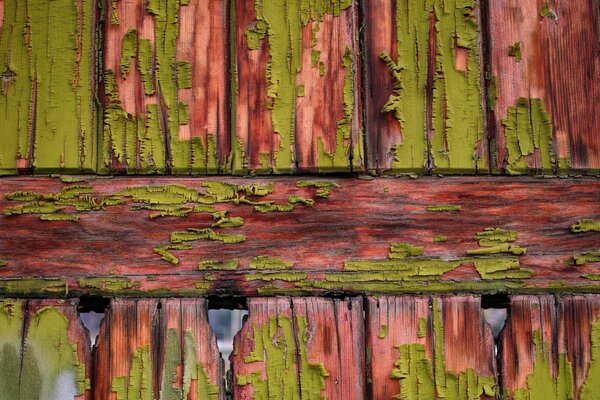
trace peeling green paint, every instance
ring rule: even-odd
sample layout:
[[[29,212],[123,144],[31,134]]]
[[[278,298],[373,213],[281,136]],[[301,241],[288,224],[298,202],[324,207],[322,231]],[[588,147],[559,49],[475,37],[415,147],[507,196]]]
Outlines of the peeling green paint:
[[[454,205],[431,205],[426,207],[426,211],[433,212],[443,212],[456,211],[460,211],[462,210],[462,206]]]
[[[15,215],[28,214],[50,214],[58,212],[64,209],[66,207],[58,207],[51,203],[43,202],[32,202],[10,207],[4,208],[3,214],[7,216]]]
[[[521,48],[521,42],[517,42],[512,45],[509,46],[508,53],[509,56],[514,58],[516,62],[520,63],[522,59]]]
[[[316,195],[319,198],[327,198],[335,188],[340,188],[341,186],[334,182],[330,181],[298,181],[296,184],[297,187],[302,188],[317,188]]]
[[[123,37],[121,46],[121,50],[120,71],[122,76],[126,78],[131,66],[131,60],[136,57],[138,44],[137,31],[136,29],[129,29]]]
[[[494,257],[492,258],[481,258],[465,259],[465,262],[472,262],[475,268],[480,275],[482,279],[486,280],[509,279],[530,279],[533,275],[533,270],[524,268],[521,268],[518,258],[514,257]]]
[[[86,277],[77,279],[78,284],[81,289],[94,289],[106,292],[117,292],[134,289],[141,284],[137,281],[133,281],[129,278],[125,277]]]
[[[338,17],[341,11],[352,6],[352,2],[345,0],[335,0],[328,2],[312,2],[306,1],[286,3],[284,7],[278,0],[269,0],[263,1],[255,0],[256,21],[245,30],[246,44],[250,51],[259,49],[261,40],[267,40],[269,56],[266,68],[268,107],[270,111],[273,133],[279,137],[280,147],[274,150],[272,165],[267,164],[267,169],[277,173],[285,173],[294,170],[294,154],[292,149],[294,144],[294,125],[296,98],[303,90],[298,91],[297,76],[301,68],[303,52],[302,41],[302,29],[310,22],[320,23],[326,13]],[[351,53],[346,52],[341,60],[346,73],[344,88],[344,118],[338,125],[336,137],[336,152],[332,155],[328,155],[324,152],[322,142],[320,142],[318,169],[348,169],[349,160],[348,156],[349,150],[339,138],[346,135],[346,126],[349,134],[349,122],[352,118],[353,104],[354,63]],[[319,67],[324,76],[324,65],[321,61]],[[316,39],[316,28],[312,30],[313,40]],[[314,60],[314,48],[310,53]]]
[[[94,1],[84,0],[78,3],[68,0],[57,0],[49,3],[34,2],[25,7],[19,0],[9,0],[4,2],[0,43],[0,72],[2,79],[0,90],[0,130],[4,133],[0,142],[0,175],[17,174],[17,163],[25,164],[25,168],[34,167],[37,172],[94,172],[96,163],[95,114],[93,87],[93,61],[95,56],[92,46],[96,27],[94,23]]]
[[[308,207],[312,207],[314,204],[314,200],[295,195],[292,195],[288,197],[288,203],[293,205],[298,204],[302,204]]]
[[[388,326],[386,325],[381,325],[380,330],[378,334],[378,338],[380,339],[384,339],[387,337],[388,331]]]
[[[244,221],[242,217],[228,217],[222,216],[216,214],[212,214],[216,221],[210,227],[216,228],[235,227],[239,227],[244,225]]]
[[[475,249],[468,249],[466,253],[469,255],[485,255],[503,253],[510,253],[516,255],[524,255],[527,249],[516,245],[512,245],[507,243],[497,245],[493,246],[488,246]]]
[[[554,171],[556,161],[553,146],[553,130],[551,116],[545,111],[543,100],[535,98],[519,98],[515,107],[509,107],[507,111],[507,118],[502,121],[505,129],[507,151],[506,170],[508,174],[518,174],[527,173],[530,169],[541,173],[550,174]],[[540,165],[535,164],[527,160],[527,157],[536,155],[539,153]]]
[[[294,272],[291,271],[287,272],[264,272],[249,274],[245,274],[245,281],[258,281],[271,282],[277,280],[287,282],[301,282],[307,279],[307,273],[301,272]]]
[[[8,264],[8,262],[4,260],[0,260],[0,267],[6,267]]]
[[[484,123],[480,84],[479,29],[474,10],[476,5],[474,0],[458,1],[429,0],[423,4],[412,3],[396,5],[395,16],[398,61],[394,62],[391,56],[384,52],[379,56],[386,64],[393,80],[393,92],[384,107],[382,112],[392,112],[400,125],[402,140],[392,150],[395,154],[391,169],[398,172],[421,170],[429,166],[438,171],[464,172],[487,169],[485,156],[479,154],[477,149],[484,137],[483,128]],[[455,60],[457,49],[467,53],[467,69],[463,71],[456,68]],[[435,60],[428,60],[431,37],[435,37]],[[435,32],[430,32],[430,18],[435,18]],[[433,76],[433,87],[428,86],[428,74]],[[428,151],[430,152],[433,165],[428,166]],[[429,128],[432,132],[431,140],[426,139]],[[432,114],[428,122],[428,108]]]
[[[170,236],[170,242],[177,243],[201,240],[219,241],[228,244],[240,243],[246,241],[246,236],[235,234],[228,234],[216,232],[210,228],[199,229],[193,228],[188,228],[187,231],[180,231],[172,232]]]
[[[600,281],[600,274],[584,274],[580,276],[583,278],[592,281]]]
[[[284,212],[292,212],[294,209],[294,204],[285,203],[283,204],[269,204],[257,205],[253,208],[258,212],[261,213]]]
[[[198,266],[198,270],[236,270],[239,264],[239,260],[235,259],[230,260],[222,261],[213,260],[209,260],[200,262]]]
[[[534,362],[533,371],[527,378],[527,388],[518,389],[514,391],[513,396],[514,400],[572,399],[574,394],[572,366],[565,354],[559,354],[558,373],[554,376],[551,371],[554,369],[553,362],[550,357],[550,348],[548,343],[543,342],[540,331],[535,331],[533,339],[535,347],[536,357]],[[583,400],[586,397],[579,397]]]
[[[449,239],[447,237],[442,235],[437,235],[439,236],[435,236],[433,240],[435,241],[433,242],[440,243],[445,242]]]
[[[135,350],[131,357],[129,375],[113,378],[111,389],[116,395],[116,400],[153,400],[152,373],[152,365],[150,353],[150,345],[145,345]]]
[[[270,317],[269,322],[258,326],[253,324],[252,329],[252,337],[246,340],[253,340],[254,350],[243,360],[248,364],[265,362],[266,379],[263,380],[261,370],[254,371],[247,375],[236,375],[236,384],[241,386],[252,385],[255,399],[282,398],[292,400],[308,399],[317,400],[325,400],[321,393],[325,386],[325,380],[329,375],[323,364],[311,363],[308,359],[307,344],[310,336],[306,319],[301,316],[296,316],[296,333],[291,318],[282,316]]]
[[[190,213],[195,212],[195,208],[193,207],[175,204],[147,204],[143,205],[135,205],[130,208],[133,210],[142,210],[142,209],[154,211],[158,211],[157,213],[153,213],[149,214],[149,219],[154,219],[164,217],[187,217]]]
[[[214,400],[219,400],[219,387],[211,381],[205,369],[203,364],[197,361],[196,340],[191,330],[187,330],[184,338],[185,352],[183,378],[183,399],[187,399],[190,392],[191,382],[196,380],[196,393],[197,399]]]
[[[419,338],[423,338],[426,336],[427,332],[427,319],[423,317],[422,317],[420,318],[419,319],[418,326],[418,330],[417,335]]]
[[[61,278],[0,278],[0,292],[4,297],[17,296],[28,296],[39,295],[55,297],[65,297],[68,293],[68,286],[65,280]]]
[[[476,233],[474,238],[479,241],[479,246],[493,246],[502,243],[512,242],[516,240],[519,234],[516,231],[499,228],[485,228],[484,231]]]
[[[280,258],[261,255],[255,257],[250,261],[249,266],[250,269],[267,270],[274,270],[291,269],[293,266],[293,262],[285,261],[280,259]]]
[[[78,222],[80,218],[78,215],[72,214],[41,214],[40,216],[40,220],[45,221],[59,221]]]
[[[587,232],[594,231],[600,232],[600,221],[595,220],[591,219],[582,219],[577,221],[577,223],[571,226],[571,232],[576,233],[583,233]]]
[[[587,263],[591,263],[600,262],[600,252],[588,252],[581,254],[575,255],[571,258],[568,259],[564,262],[568,265],[575,266],[579,266],[583,265]]]
[[[392,243],[390,246],[389,259],[400,259],[405,258],[409,256],[419,256],[423,254],[424,250],[424,246],[417,246],[406,243]]]
[[[179,264],[179,259],[169,251],[176,250],[188,250],[192,249],[191,244],[187,243],[179,243],[181,244],[155,247],[154,250],[155,253],[161,256],[162,259],[175,265]]]

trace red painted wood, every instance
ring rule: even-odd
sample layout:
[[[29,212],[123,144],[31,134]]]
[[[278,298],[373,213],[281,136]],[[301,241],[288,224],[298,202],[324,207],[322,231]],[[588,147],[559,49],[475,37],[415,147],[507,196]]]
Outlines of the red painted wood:
[[[431,334],[431,317],[429,307],[430,299],[426,297],[408,296],[383,296],[379,298],[368,297],[367,320],[367,348],[370,353],[370,363],[367,367],[370,380],[368,394],[373,400],[388,399],[399,394],[402,384],[398,379],[393,378],[391,372],[396,367],[395,362],[401,358],[398,346],[409,344],[420,344],[424,346],[428,358],[433,359],[433,338]],[[419,331],[419,325],[422,318],[426,322],[424,335],[420,336]]]
[[[599,219],[598,195],[600,183],[595,180],[543,180],[523,178],[500,181],[490,178],[381,179],[372,181],[336,179],[341,188],[335,189],[327,199],[315,198],[316,189],[296,187],[296,178],[278,178],[274,183],[274,193],[263,198],[282,205],[291,194],[316,199],[313,208],[299,205],[290,213],[260,214],[250,205],[217,204],[217,210],[229,210],[229,216],[243,217],[245,225],[237,228],[221,228],[221,232],[246,235],[246,242],[234,244],[206,241],[191,242],[192,249],[172,251],[181,261],[175,266],[163,260],[152,250],[158,246],[168,245],[171,232],[194,228],[208,228],[215,222],[209,213],[194,213],[185,218],[170,217],[149,219],[150,211],[129,209],[133,204],[108,206],[103,210],[79,214],[80,222],[40,222],[38,215],[0,216],[0,223],[5,240],[0,241],[0,259],[7,261],[7,266],[0,268],[0,278],[35,277],[55,277],[67,279],[72,295],[93,289],[79,289],[78,278],[98,276],[125,276],[140,284],[122,293],[164,288],[195,290],[195,282],[203,279],[207,272],[198,271],[198,262],[208,260],[239,260],[239,271],[217,273],[208,293],[255,294],[262,287],[296,288],[296,282],[246,281],[250,259],[264,254],[294,263],[293,271],[308,272],[307,280],[322,280],[326,271],[342,271],[347,259],[387,259],[390,243],[403,242],[424,246],[424,256],[445,259],[467,256],[465,251],[479,247],[474,235],[487,227],[507,228],[519,232],[514,244],[527,248],[527,253],[519,258],[521,267],[533,269],[534,276],[519,286],[503,286],[508,290],[548,290],[552,281],[595,288],[597,284],[581,275],[597,273],[597,264],[591,263],[575,267],[564,263],[574,255],[598,250],[598,232],[571,234],[570,227],[582,218]],[[204,190],[199,179],[182,179],[125,178],[121,179],[98,179],[90,182],[96,197],[116,192],[129,186],[177,184]],[[54,179],[9,178],[2,180],[2,192],[7,193],[19,190],[56,193],[65,185]],[[443,280],[481,284],[480,290],[493,287],[494,281],[482,282],[478,273],[468,263],[447,275]],[[436,204],[453,204],[462,206],[462,212],[426,212],[426,206]],[[400,281],[387,286],[390,291],[415,291]],[[269,183],[264,179],[231,179],[226,180],[238,184]],[[356,291],[359,287],[342,282],[337,285],[338,290]],[[1,199],[0,212],[19,203]],[[447,236],[447,242],[434,243],[434,236]],[[146,279],[150,275],[156,277],[156,281]]]
[[[519,97],[542,99],[546,110],[552,118],[554,138],[554,150],[557,159],[564,159],[569,162],[571,171],[584,172],[588,170],[597,171],[600,166],[600,140],[595,132],[600,122],[600,87],[596,84],[600,69],[600,58],[598,54],[597,5],[594,1],[575,2],[564,0],[549,2],[542,0],[503,0],[490,2],[491,61],[492,73],[497,83],[497,96],[495,112],[496,146],[496,168],[506,167],[506,142],[502,120],[506,118],[508,107],[515,106]],[[518,63],[515,58],[509,56],[509,46],[521,43],[522,60]],[[530,157],[527,164],[534,169],[540,161]],[[548,14],[545,18],[541,14],[544,5],[548,5]]]

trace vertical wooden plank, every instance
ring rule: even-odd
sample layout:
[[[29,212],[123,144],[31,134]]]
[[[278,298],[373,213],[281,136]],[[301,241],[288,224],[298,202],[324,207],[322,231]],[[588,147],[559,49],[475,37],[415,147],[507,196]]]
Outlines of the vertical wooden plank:
[[[102,357],[97,358],[95,367],[94,398],[104,400],[117,400],[151,399],[158,393],[153,382],[155,382],[153,374],[154,368],[152,356],[158,347],[156,341],[152,342],[153,329],[156,333],[159,321],[158,309],[159,299],[129,300],[113,299],[103,321],[95,354],[106,354],[106,358]]]
[[[95,56],[96,0],[61,0],[49,2],[33,2],[26,7],[18,0],[4,0],[2,6],[2,21],[0,33],[0,51],[2,83],[0,87],[0,129],[3,133],[0,142],[0,175],[12,174],[33,169],[37,172],[94,172],[96,165],[96,122],[94,101],[95,91]]]
[[[91,361],[89,336],[77,316],[77,300],[2,300],[0,304],[0,387],[3,399],[11,400],[22,399],[53,398],[82,400],[90,398]]]
[[[367,143],[369,167],[381,172],[400,173],[432,171],[440,173],[470,173],[487,170],[487,145],[484,133],[484,120],[481,58],[479,1],[452,1],[430,0],[423,2],[411,0],[373,0],[365,3],[367,66]]]
[[[376,400],[390,399],[396,396],[405,396],[401,398],[433,398],[434,394],[433,373],[433,337],[430,332],[431,324],[431,319],[429,307],[429,298],[414,296],[385,296],[377,298],[371,297],[367,298],[367,355],[369,362],[367,366],[370,382],[368,386],[369,398]]]
[[[354,1],[333,0],[320,3],[294,1],[283,4],[279,1],[259,2],[252,0],[235,1],[235,68],[237,80],[236,103],[236,129],[233,147],[238,151],[234,164],[234,171],[240,173],[248,170],[255,173],[320,172],[347,171],[362,168],[362,146],[361,139],[359,51],[357,41],[357,7]]]
[[[290,298],[272,298],[266,299],[254,298],[248,300],[248,318],[244,325],[234,339],[234,350],[231,357],[233,400],[272,399],[291,400],[300,399],[300,392],[296,362],[296,340],[292,323],[293,319]]]
[[[187,400],[221,400],[225,398],[225,393],[223,375],[223,365],[217,345],[216,337],[211,328],[208,320],[207,303],[206,299],[180,299],[181,319],[180,335],[183,348],[183,356],[182,360],[183,370],[182,386],[183,390],[183,398]]]
[[[104,94],[103,171],[138,173],[214,174],[227,167],[230,146],[227,111],[228,81],[226,75],[227,2],[223,0],[198,1],[159,0],[146,3],[135,0],[106,0],[106,8],[109,12],[105,29]]]
[[[485,321],[482,310],[480,296],[445,296],[433,299],[433,325],[435,341],[435,376],[439,397],[450,397],[454,395],[460,398],[494,398],[497,390],[496,367],[494,347],[494,339],[490,328]]]
[[[567,361],[558,360],[564,365],[565,372],[564,377],[568,378],[571,374],[574,400],[597,399],[600,395],[600,295],[574,295],[562,297],[559,302],[559,319],[560,323],[558,352],[562,355],[566,354]],[[572,374],[567,370],[572,367]]]
[[[232,359],[233,379],[233,399],[311,399],[326,398],[363,399],[365,395],[364,362],[364,332],[361,299],[354,299],[345,301],[317,298],[291,299],[287,298],[263,299],[249,299],[249,318],[235,339]]]
[[[600,88],[597,84],[597,78],[600,73],[600,56],[598,52],[599,33],[597,28],[598,8],[596,1],[573,2],[566,0],[547,1],[543,0],[503,0],[489,2],[490,11],[491,55],[495,98],[496,159],[493,166],[510,174],[531,173],[552,173],[558,170],[562,174],[570,171],[596,173],[600,168],[600,141],[595,131],[600,122]]]
[[[198,400],[203,399],[216,400],[224,398],[220,365],[220,359],[214,335],[210,329],[207,318],[206,303],[205,299],[172,299],[124,300],[112,300],[111,307],[104,321],[96,351],[96,369],[94,390],[95,398],[111,400],[175,399]]]
[[[314,398],[360,400],[365,399],[365,360],[364,319],[363,314],[362,299],[356,298],[344,301],[321,298],[294,298],[292,302],[295,318],[300,360],[301,398],[306,399]],[[314,369],[321,369],[325,378],[322,385],[315,385],[313,379],[305,376],[315,376]],[[308,381],[309,385],[304,384]]]
[[[528,397],[518,397],[525,394],[544,393],[551,398],[565,398],[565,391],[557,386],[558,358],[556,351],[557,315],[554,305],[555,301],[553,296],[543,295],[541,296],[512,296],[507,320],[500,337],[500,368],[504,393],[509,399],[516,398],[530,398]],[[546,379],[545,383],[539,379]]]

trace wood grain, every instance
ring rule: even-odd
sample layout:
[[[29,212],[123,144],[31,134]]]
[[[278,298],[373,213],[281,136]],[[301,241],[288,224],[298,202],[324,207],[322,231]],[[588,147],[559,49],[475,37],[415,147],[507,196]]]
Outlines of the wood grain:
[[[522,151],[525,164],[513,169],[515,173],[546,173],[558,170],[562,173],[595,173],[600,167],[600,140],[595,132],[599,122],[600,89],[596,83],[600,68],[600,59],[598,54],[597,5],[595,1],[584,1],[577,3],[562,0],[547,2],[540,0],[517,1],[504,0],[490,2],[491,66],[497,89],[497,98],[495,102],[496,158],[494,167],[500,169],[511,169],[506,130],[504,124],[510,112],[508,108],[517,106],[518,99],[541,99],[545,111],[551,119],[552,131],[551,151],[555,162],[542,166],[541,156],[548,149],[536,148],[534,152]],[[520,43],[521,60],[509,55],[510,47]],[[521,130],[529,129],[524,125]]]
[[[309,172],[337,172],[363,169],[361,134],[360,69],[357,33],[358,13],[355,3],[334,1],[321,4],[298,3],[288,10],[280,7],[280,3],[258,3],[252,0],[235,2],[235,53],[234,68],[237,86],[235,95],[236,127],[234,140],[237,144],[234,165],[234,172],[285,173],[294,171]]]
[[[233,376],[233,399],[257,399],[262,398],[285,399],[337,398],[352,399],[363,399],[365,395],[364,362],[364,340],[362,302],[357,298],[344,301],[320,298],[255,298],[248,301],[249,316],[242,329],[236,336],[234,343],[234,352],[231,357]]]
[[[0,216],[0,223],[6,239],[0,242],[0,259],[8,263],[0,269],[0,277],[7,279],[42,277],[59,279],[68,284],[70,294],[107,293],[126,295],[161,293],[168,295],[191,293],[242,295],[294,290],[301,292],[396,293],[465,290],[472,291],[506,290],[519,293],[562,290],[597,291],[597,281],[589,280],[597,274],[598,264],[591,261],[577,266],[567,264],[574,256],[598,251],[598,232],[573,233],[570,228],[582,219],[600,220],[599,183],[594,179],[571,180],[543,180],[517,177],[501,183],[494,178],[432,178],[415,180],[390,178],[368,181],[336,178],[338,186],[327,198],[316,197],[317,189],[296,187],[297,178],[283,177],[273,181],[273,193],[263,197],[250,195],[248,199],[286,204],[290,196],[301,196],[315,201],[313,207],[297,204],[292,212],[259,213],[249,204],[216,203],[216,210],[229,212],[228,217],[241,217],[245,225],[233,228],[211,228],[216,233],[246,236],[245,242],[229,244],[206,240],[190,241],[191,249],[170,251],[180,261],[173,265],[154,252],[154,248],[169,245],[171,232],[209,228],[216,222],[211,213],[191,213],[186,218],[176,217],[149,218],[155,211],[130,209],[143,204],[133,201],[88,212],[75,212],[71,207],[60,212],[79,215],[79,222],[61,221],[41,221],[38,214]],[[489,255],[504,260],[517,260],[521,269],[531,269],[531,278],[482,277],[472,266],[479,258],[466,255],[467,250],[481,249],[474,235],[490,227],[516,231],[516,240],[509,244],[528,249],[522,256],[504,253]],[[345,262],[353,260],[375,262],[388,259],[391,244],[404,242],[423,247],[423,255],[410,258],[421,267],[432,261],[462,259],[460,266],[439,276],[393,276],[381,266],[362,272],[345,269]],[[169,183],[205,192],[203,184],[217,179],[188,179],[116,178],[91,180],[92,198],[99,199],[130,187],[148,186],[159,187]],[[46,178],[8,178],[2,180],[2,192],[29,191],[50,194],[72,185]],[[250,261],[258,256],[276,257],[294,264],[290,270],[257,271],[250,268]],[[42,294],[53,296],[65,292],[47,292],[12,281],[3,281],[3,293],[8,296]],[[198,263],[209,260],[227,261],[238,259],[237,270],[198,270]],[[268,184],[270,180],[231,178],[226,181],[237,185]],[[463,207],[460,211],[428,212],[427,206],[445,204]],[[0,200],[1,212],[27,202]],[[260,272],[285,272],[293,275],[263,276]],[[103,276],[105,283],[85,279]],[[446,241],[434,241],[438,236],[446,236]]]
[[[222,366],[214,335],[207,321],[206,301],[202,299],[154,299],[130,300],[114,299],[102,323],[101,330],[96,347],[94,398],[100,399],[171,398],[175,396],[188,400],[213,399],[222,399],[224,395],[222,375]]]
[[[431,360],[433,359],[433,337],[430,331],[432,321],[429,308],[430,301],[428,297],[411,296],[383,296],[378,298],[372,297],[367,298],[367,350],[370,354],[370,362],[367,366],[370,380],[369,389],[369,395],[373,400],[388,399],[399,394],[402,390],[408,392],[411,388],[409,380],[400,380],[392,376],[392,371],[396,366],[396,361],[401,361],[402,357],[399,347],[403,345],[417,344],[424,347],[425,356]]]
[[[155,9],[137,0],[122,0],[115,2],[107,0],[108,20],[105,25],[104,96],[103,172],[198,174],[216,174],[223,169],[228,170],[227,160],[230,150],[229,119],[227,115],[229,83],[227,76],[227,1],[211,0],[205,4],[195,0],[181,4],[172,0],[158,2]]]
[[[457,174],[487,171],[487,136],[484,130],[483,90],[481,85],[482,69],[479,1],[458,2],[450,1],[432,1],[425,3],[408,0],[376,0],[364,3],[365,44],[367,72],[366,99],[368,164],[370,169],[391,174],[432,172]]]

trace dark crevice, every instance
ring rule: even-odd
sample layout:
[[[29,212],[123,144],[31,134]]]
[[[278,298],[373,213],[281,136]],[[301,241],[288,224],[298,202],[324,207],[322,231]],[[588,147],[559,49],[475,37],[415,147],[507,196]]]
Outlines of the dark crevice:
[[[492,295],[483,295],[481,298],[481,305],[486,323],[488,324],[491,329],[494,336],[494,344],[497,380],[500,391],[503,389],[502,368],[502,352],[501,339],[500,335],[510,314],[510,297],[506,294],[494,294]]]

